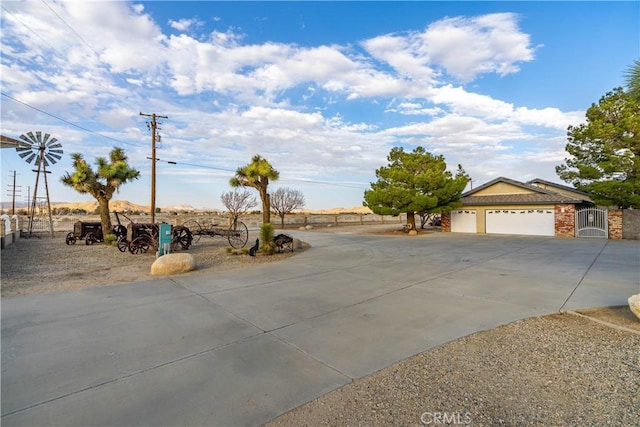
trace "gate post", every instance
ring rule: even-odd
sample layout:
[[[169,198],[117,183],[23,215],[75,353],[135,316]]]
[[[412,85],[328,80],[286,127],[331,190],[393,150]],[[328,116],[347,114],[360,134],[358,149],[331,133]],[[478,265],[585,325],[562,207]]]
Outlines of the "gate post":
[[[608,211],[608,238],[618,240],[622,239],[623,211],[619,209],[612,209]]]
[[[576,237],[576,216],[575,205],[571,204],[564,204],[560,205],[555,205],[555,225],[554,223],[555,231],[555,237]]]

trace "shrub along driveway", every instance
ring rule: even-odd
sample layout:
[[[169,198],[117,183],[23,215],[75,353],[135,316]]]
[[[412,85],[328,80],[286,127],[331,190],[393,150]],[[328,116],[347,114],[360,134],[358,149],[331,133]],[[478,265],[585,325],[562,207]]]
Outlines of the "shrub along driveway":
[[[433,234],[410,237],[394,237],[333,233],[297,232],[293,235],[311,244],[312,248],[288,260],[235,271],[169,278],[72,292],[2,298],[2,425],[253,425],[263,423],[301,404],[406,357],[470,333],[531,316],[582,307],[626,304],[627,297],[639,291],[640,247],[637,242],[579,239]]]

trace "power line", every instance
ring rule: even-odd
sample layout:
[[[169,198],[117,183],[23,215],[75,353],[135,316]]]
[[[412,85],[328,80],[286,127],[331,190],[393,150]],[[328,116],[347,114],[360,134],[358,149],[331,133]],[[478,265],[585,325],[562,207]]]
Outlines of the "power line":
[[[350,188],[359,189],[363,188],[367,186],[364,182],[363,184],[351,183],[344,183],[327,181],[315,180],[300,178],[287,178],[282,181],[293,181],[305,183],[314,184],[333,186]],[[211,166],[188,163],[155,159],[158,161],[176,165],[188,166],[234,173],[237,171],[235,170],[222,168]]]
[[[61,56],[64,56],[54,47],[45,39],[39,35],[36,31],[31,28],[17,17],[16,15],[11,12],[3,5],[2,4],[2,9],[10,15],[18,22],[21,24],[31,32],[44,43]]]
[[[17,103],[21,104],[27,107],[67,124],[84,131],[116,142],[137,147],[141,148],[145,147],[143,145],[125,141],[114,138],[86,128],[45,111],[36,107],[32,106],[9,95],[4,92],[0,92],[1,95],[6,97]]]
[[[99,54],[81,37],[79,33],[58,14],[45,0],[41,0],[44,5],[52,12],[64,23],[66,27],[70,29],[79,40],[94,54],[99,58]]]

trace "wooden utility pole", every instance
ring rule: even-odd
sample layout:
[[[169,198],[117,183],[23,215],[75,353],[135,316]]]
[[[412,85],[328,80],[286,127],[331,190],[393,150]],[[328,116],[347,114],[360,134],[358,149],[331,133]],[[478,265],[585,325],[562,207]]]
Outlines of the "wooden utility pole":
[[[11,189],[11,194],[7,194],[12,196],[12,215],[15,215],[16,194],[19,190],[20,186],[16,186],[16,178],[17,172],[15,171],[9,171],[12,172],[13,179],[13,183],[14,184],[10,185]]]
[[[151,117],[150,126],[151,131],[152,147],[152,153],[151,157],[152,161],[151,178],[151,219],[152,223],[155,223],[155,203],[156,181],[156,143],[157,139],[156,135],[157,125],[157,118],[169,118],[166,116],[162,116],[155,113],[149,114],[145,114],[140,111],[140,115],[143,116]]]

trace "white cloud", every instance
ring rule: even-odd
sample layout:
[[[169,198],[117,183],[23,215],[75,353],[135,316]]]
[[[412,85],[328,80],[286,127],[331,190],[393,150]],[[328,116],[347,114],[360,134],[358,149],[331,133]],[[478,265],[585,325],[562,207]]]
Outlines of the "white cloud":
[[[169,25],[173,28],[179,31],[185,32],[190,29],[196,27],[200,27],[204,25],[204,23],[196,18],[188,19],[184,18],[177,20],[169,20]]]
[[[530,36],[519,31],[517,24],[517,15],[509,13],[501,13],[468,18],[459,17],[445,19],[429,25],[422,36],[424,53],[430,57],[434,63],[438,64],[445,68],[449,74],[463,81],[473,80],[476,76],[483,73],[496,72],[502,76],[519,71],[518,62],[534,60],[534,50],[530,45]]]
[[[533,60],[534,50],[530,45],[529,36],[518,29],[517,15],[509,13],[501,13],[468,18],[464,17],[448,18],[432,23],[422,32],[410,32],[405,34],[385,35],[366,40],[362,44],[372,56],[379,60],[384,61],[394,68],[399,74],[423,83],[434,84],[441,77],[436,70],[443,67],[449,74],[464,82],[470,81],[480,74],[497,72],[501,76],[519,71],[518,63]]]

